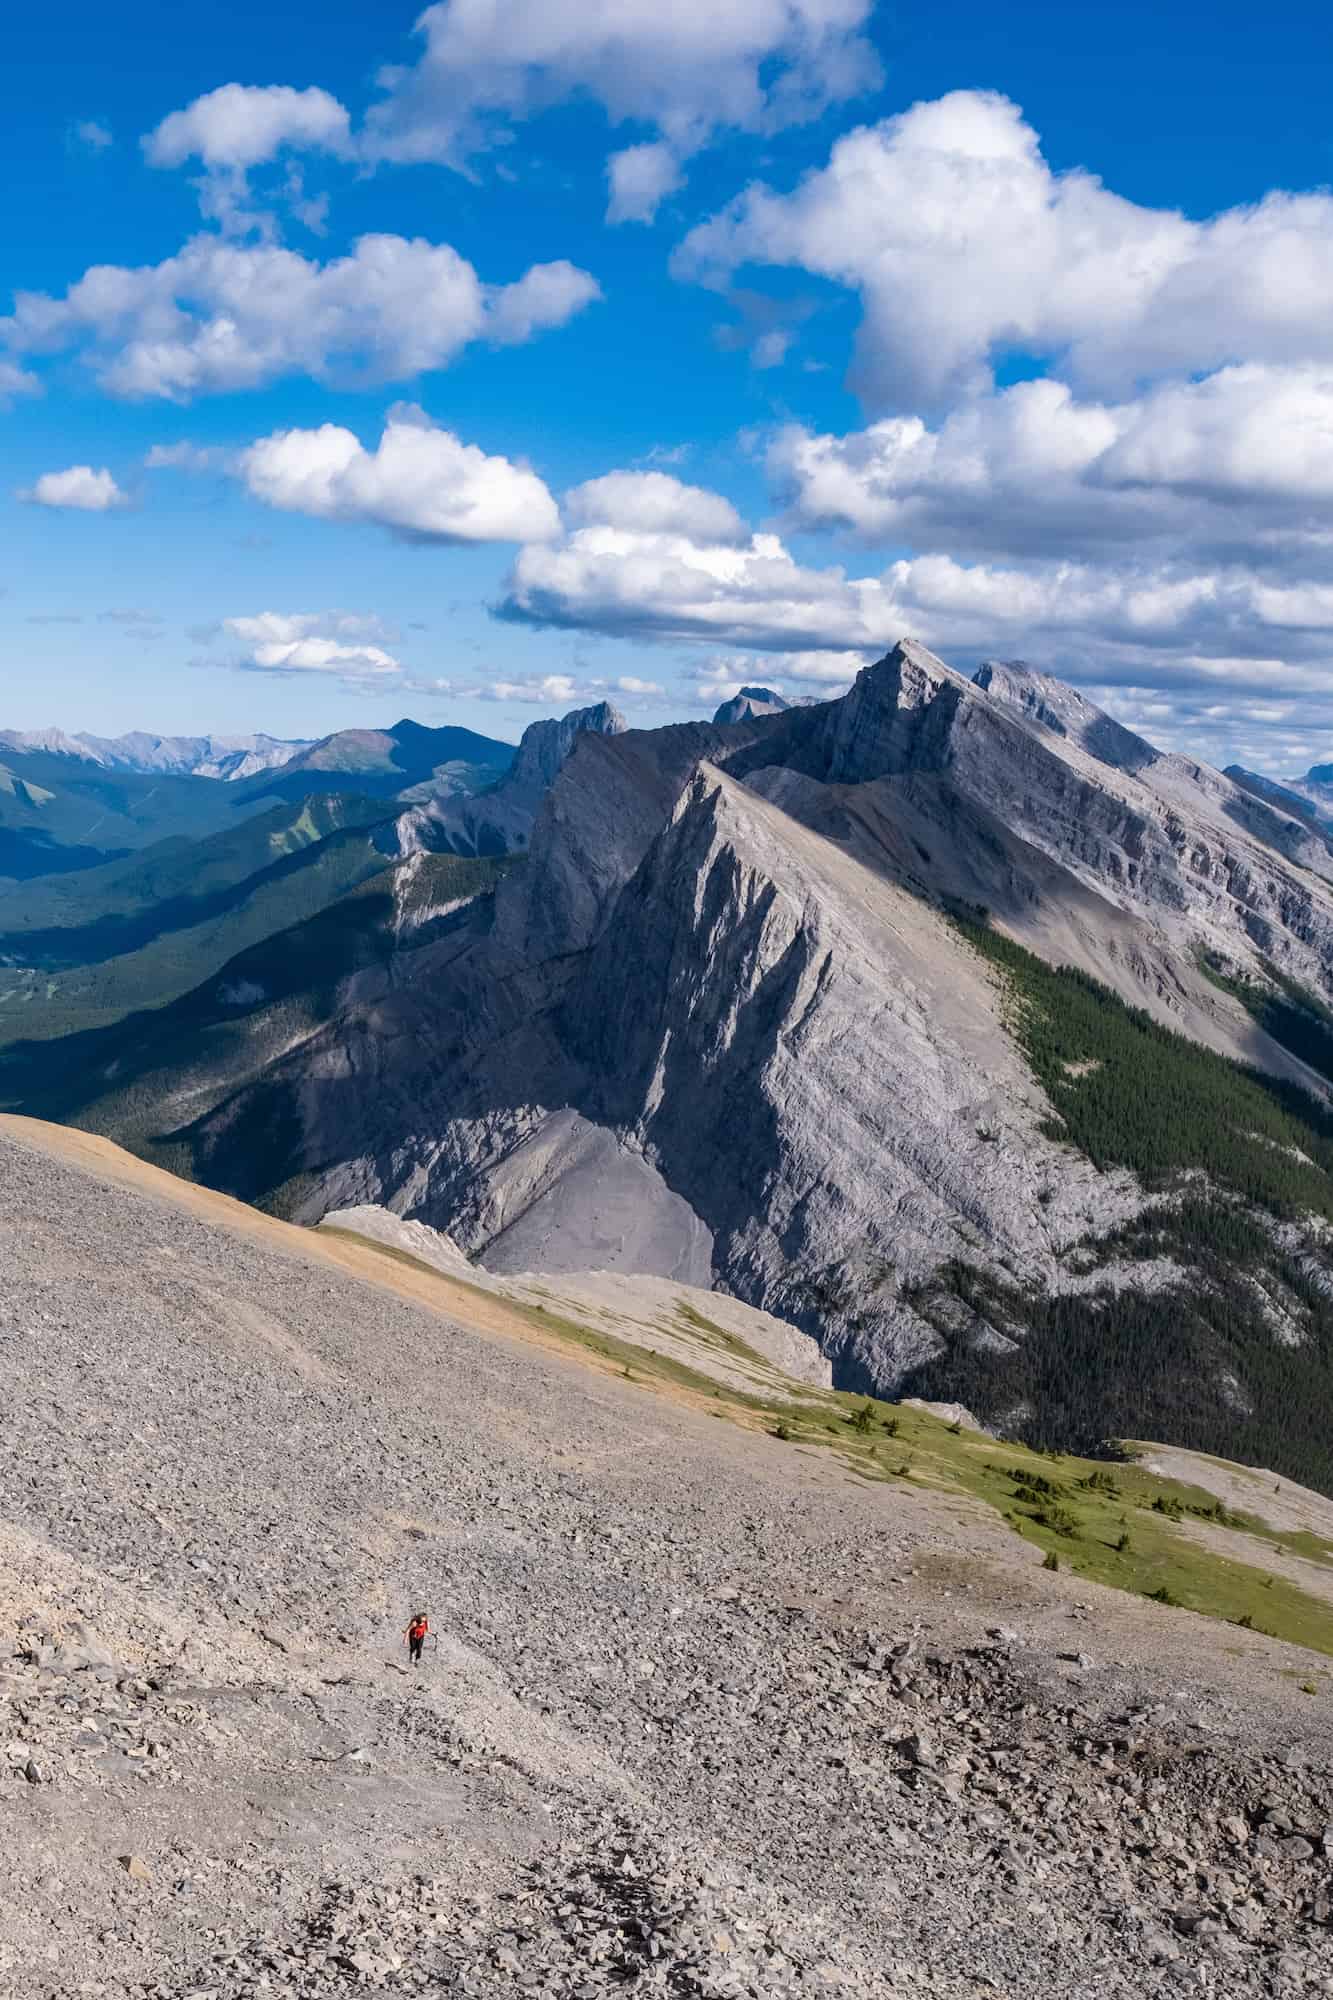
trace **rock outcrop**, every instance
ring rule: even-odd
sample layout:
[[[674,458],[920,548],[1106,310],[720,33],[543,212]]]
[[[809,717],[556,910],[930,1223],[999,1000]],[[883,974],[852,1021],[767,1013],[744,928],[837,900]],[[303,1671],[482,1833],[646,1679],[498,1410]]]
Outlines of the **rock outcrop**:
[[[400,829],[406,847],[478,856],[521,852],[527,849],[536,812],[578,739],[584,733],[608,736],[624,733],[628,724],[612,703],[604,702],[557,717],[532,723],[523,733],[512,767],[504,778],[477,796],[455,795],[431,798],[405,815]]]

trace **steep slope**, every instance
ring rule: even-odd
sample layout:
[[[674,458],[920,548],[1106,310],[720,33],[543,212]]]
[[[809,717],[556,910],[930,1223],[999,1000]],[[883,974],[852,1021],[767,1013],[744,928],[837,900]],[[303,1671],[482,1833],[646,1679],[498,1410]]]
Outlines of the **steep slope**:
[[[1144,2000],[1207,1989],[1237,2000],[1321,1994],[1333,1978],[1324,1836],[1331,1761],[1324,1715],[1333,1632],[1323,1533],[1294,1536],[1303,1583],[1270,1573],[1278,1537],[1256,1516],[1219,1518],[1207,1492],[1124,1465],[1060,1464],[923,1416],[806,1390],[793,1406],[748,1396],[586,1327],[520,1308],[360,1242],[290,1228],[162,1176],[84,1135],[0,1122],[0,1384],[10,1456],[0,1480],[0,1677],[9,1723],[0,1764],[7,1893],[0,1908],[0,1989],[17,2000],[195,1995],[323,2000],[367,1991],[610,2000],[625,1993],[822,2000],[973,2000],[978,1994]],[[409,1672],[400,1635],[421,1605],[435,1641]],[[1108,1552],[1118,1513],[1133,1517],[1135,1553]],[[1065,1492],[1072,1538],[1036,1518]],[[1261,1607],[1282,1639],[1226,1622]]]
[[[1158,762],[1161,755],[1154,747],[1094,706],[1078,691],[1023,662],[986,661],[973,677],[974,683],[995,699],[1019,709],[1027,720],[1042,730],[1075,744],[1101,763],[1129,773],[1142,771]]]
[[[1255,795],[1293,815],[1318,824],[1327,839],[1333,835],[1333,783],[1329,782],[1333,767],[1315,767],[1303,778],[1292,778],[1278,781],[1238,766],[1228,766],[1224,775]]]
[[[544,1313],[550,1311],[628,1345],[677,1360],[735,1388],[766,1397],[790,1399],[797,1385],[831,1388],[831,1367],[813,1340],[789,1324],[714,1292],[641,1274],[582,1270],[553,1279],[547,1272],[499,1276],[470,1261],[448,1235],[370,1204],[325,1214],[319,1227],[379,1244],[457,1280]]]
[[[292,800],[322,792],[352,791],[364,796],[413,800],[479,790],[507,773],[515,756],[514,746],[459,727],[428,728],[406,718],[386,730],[343,730],[317,742],[280,767],[232,787],[238,808],[276,798]]]
[[[402,818],[400,835],[405,847],[474,855],[497,855],[526,849],[538,808],[581,733],[612,735],[624,732],[628,724],[612,704],[605,702],[569,713],[562,718],[537,721],[525,729],[511,768],[499,782],[472,798],[460,794],[433,796]]]

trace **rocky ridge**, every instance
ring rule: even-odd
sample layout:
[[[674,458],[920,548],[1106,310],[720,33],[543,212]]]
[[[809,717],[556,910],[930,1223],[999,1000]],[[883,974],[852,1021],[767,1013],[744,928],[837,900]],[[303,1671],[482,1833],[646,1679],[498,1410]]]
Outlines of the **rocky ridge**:
[[[327,1213],[318,1226],[360,1236],[406,1254],[452,1278],[541,1310],[563,1313],[585,1326],[607,1330],[618,1340],[671,1356],[716,1379],[767,1394],[788,1395],[792,1384],[832,1386],[832,1366],[812,1338],[794,1326],[723,1294],[642,1273],[599,1271],[494,1273],[468,1259],[448,1235],[371,1204]]]

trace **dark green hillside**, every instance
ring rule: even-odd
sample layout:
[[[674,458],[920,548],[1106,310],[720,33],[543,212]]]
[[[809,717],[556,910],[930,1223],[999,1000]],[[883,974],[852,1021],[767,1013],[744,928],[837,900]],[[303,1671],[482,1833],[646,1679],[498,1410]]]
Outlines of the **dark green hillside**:
[[[1233,1063],[1169,1031],[1079,971],[1048,966],[1012,942],[973,923],[964,932],[1006,979],[1012,1029],[1057,1112],[1048,1135],[1068,1140],[1104,1168],[1130,1168],[1157,1199],[1134,1224],[1072,1253],[1068,1263],[1092,1288],[1054,1297],[951,1262],[912,1301],[941,1334],[946,1351],[911,1378],[911,1393],[958,1398],[1032,1442],[1072,1450],[1125,1434],[1148,1435],[1264,1465],[1333,1492],[1333,1267],[1277,1227],[1309,1217],[1333,1221],[1333,1114],[1311,1095]],[[955,1331],[960,1298],[1013,1343],[976,1346]],[[1128,1290],[1096,1282],[1099,1268],[1166,1259]]]
[[[36,880],[57,878],[68,872],[89,870],[128,852],[126,848],[105,849],[77,844],[63,845],[39,827],[28,829],[0,825],[0,897],[12,885]]]
[[[225,914],[265,884],[276,884],[309,868],[312,849],[341,834],[351,833],[368,849],[371,828],[386,818],[386,806],[380,802],[337,794],[279,806],[194,842],[177,838],[103,866],[10,890],[0,897],[0,960],[39,970],[60,970],[122,957],[169,933],[188,930]],[[311,913],[307,908],[294,907],[286,922]],[[385,866],[388,855],[379,855],[376,865]]]
[[[240,787],[205,778],[120,771],[48,753],[22,753],[6,748],[0,764],[0,835],[13,836],[6,844],[18,880],[61,869],[60,849],[85,850],[79,865],[100,860],[174,836],[199,838],[261,808],[257,799],[239,799]],[[52,858],[49,871],[40,865],[44,853]]]
[[[275,1055],[331,1019],[342,979],[430,940],[430,921],[400,936],[402,917],[491,889],[509,864],[439,855],[413,861],[384,869],[307,920],[266,937],[232,959],[211,978],[166,1005],[51,1042],[22,1041],[0,1050],[0,1108],[97,1129],[177,1172],[191,1173],[192,1153],[182,1131],[242,1084],[252,1081]],[[258,1183],[273,1172],[269,1140],[258,1151],[237,1139],[238,1164]],[[236,1193],[262,1192],[237,1184]]]
[[[386,871],[391,862],[375,846],[375,828],[353,826],[294,848],[276,862],[229,888],[195,898],[180,897],[132,915],[55,936],[89,952],[92,938],[105,945],[114,935],[147,937],[139,948],[85,963],[24,970],[24,940],[8,940],[5,948],[18,955],[19,966],[0,964],[0,1042],[48,1040],[105,1025],[137,1010],[159,1007],[195,987],[237,955],[276,932],[314,916],[353,887]]]

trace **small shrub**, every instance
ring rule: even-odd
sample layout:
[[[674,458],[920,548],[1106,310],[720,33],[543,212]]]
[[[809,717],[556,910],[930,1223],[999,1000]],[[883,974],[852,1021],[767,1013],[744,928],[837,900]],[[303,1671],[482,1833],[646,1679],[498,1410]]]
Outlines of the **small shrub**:
[[[1232,1621],[1238,1628],[1250,1630],[1253,1629],[1254,1622],[1252,1613],[1247,1612],[1239,1617]]]
[[[1057,1504],[1047,1504],[1035,1517],[1038,1522],[1052,1531],[1070,1539],[1076,1538],[1079,1531],[1079,1523],[1077,1517],[1067,1509]]]
[[[882,1419],[882,1428],[889,1437],[897,1437],[901,1423],[897,1416],[890,1416]]]
[[[1129,1534],[1125,1532],[1120,1535],[1115,1545],[1116,1552],[1122,1554],[1130,1553],[1131,1543]]]
[[[1060,1568],[1059,1557],[1054,1550],[1047,1554],[1042,1565],[1043,1570],[1050,1572],[1058,1572]]]
[[[901,1464],[894,1468],[895,1476],[902,1478],[910,1476],[912,1469],[911,1461],[904,1460]]]
[[[1098,1468],[1078,1482],[1083,1489],[1092,1492],[1118,1497],[1120,1489],[1112,1475],[1106,1470]]]
[[[1315,1695],[1319,1692],[1317,1684],[1308,1681],[1300,1684],[1300,1691],[1308,1695]]]
[[[1174,1521],[1181,1521],[1184,1510],[1180,1501],[1173,1495],[1159,1495],[1152,1501],[1152,1510]]]
[[[851,1426],[859,1435],[864,1436],[869,1434],[875,1423],[874,1404],[868,1399],[848,1420]]]
[[[1013,1481],[1019,1493],[1042,1499],[1051,1499],[1058,1498],[1062,1490],[1058,1485],[1039,1473],[1010,1469],[1003,1475]]]
[[[1179,1608],[1182,1601],[1164,1584],[1148,1594],[1151,1600],[1167,1606]]]
[[[779,1441],[790,1441],[792,1434],[790,1427],[785,1421],[779,1420],[770,1433],[773,1438]]]

